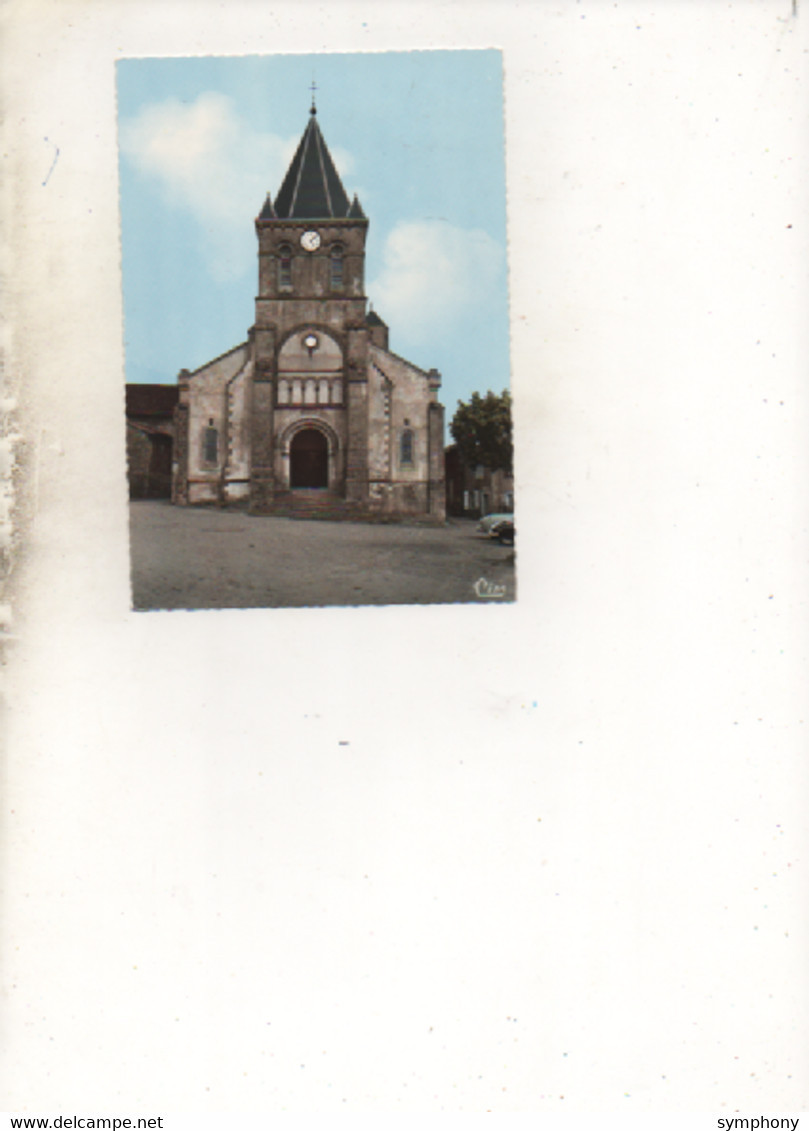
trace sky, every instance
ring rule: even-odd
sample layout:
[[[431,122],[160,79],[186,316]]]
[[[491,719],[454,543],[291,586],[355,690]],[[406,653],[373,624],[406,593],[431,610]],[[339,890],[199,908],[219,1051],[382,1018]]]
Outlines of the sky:
[[[509,385],[506,212],[501,55],[496,49],[339,54],[125,59],[117,64],[126,380],[131,383],[174,383],[180,368],[193,370],[244,340],[253,321],[257,279],[257,245],[254,222],[268,191],[275,197],[308,120],[312,82],[316,84],[318,122],[349,197],[356,192],[370,224],[366,251],[366,295],[390,329],[390,349],[422,368],[440,370],[447,417],[474,391],[501,390]]]

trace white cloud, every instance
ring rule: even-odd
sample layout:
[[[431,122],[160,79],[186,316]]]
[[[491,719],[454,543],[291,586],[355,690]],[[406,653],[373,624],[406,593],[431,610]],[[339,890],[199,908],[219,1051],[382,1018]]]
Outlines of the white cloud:
[[[202,229],[202,244],[213,275],[219,279],[235,278],[255,268],[255,237],[251,221],[258,213],[268,190],[276,194],[301,136],[286,138],[256,130],[238,114],[231,99],[217,92],[203,92],[192,104],[173,99],[145,106],[136,117],[122,123],[120,143],[123,152],[142,174],[158,183],[168,203],[189,213]],[[351,170],[351,159],[346,152],[332,152],[341,174]]]
[[[455,322],[478,307],[482,309],[494,288],[502,286],[503,250],[493,238],[481,229],[462,229],[441,221],[424,220],[399,223],[392,231],[385,242],[382,271],[368,287],[369,294],[385,321],[404,330],[410,342],[426,340],[438,330]]]

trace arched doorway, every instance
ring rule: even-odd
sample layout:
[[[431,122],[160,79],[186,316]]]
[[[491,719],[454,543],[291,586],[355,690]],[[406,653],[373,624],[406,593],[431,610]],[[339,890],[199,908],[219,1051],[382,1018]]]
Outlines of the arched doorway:
[[[305,428],[295,434],[290,445],[290,487],[295,488],[328,488],[328,443],[325,435],[316,428]]]

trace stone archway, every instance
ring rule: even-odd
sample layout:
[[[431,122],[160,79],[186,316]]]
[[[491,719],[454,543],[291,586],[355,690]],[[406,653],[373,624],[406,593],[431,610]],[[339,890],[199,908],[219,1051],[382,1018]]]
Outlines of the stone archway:
[[[290,467],[290,488],[327,488],[329,484],[329,462],[328,441],[323,432],[313,426],[297,430],[291,440],[289,449]]]

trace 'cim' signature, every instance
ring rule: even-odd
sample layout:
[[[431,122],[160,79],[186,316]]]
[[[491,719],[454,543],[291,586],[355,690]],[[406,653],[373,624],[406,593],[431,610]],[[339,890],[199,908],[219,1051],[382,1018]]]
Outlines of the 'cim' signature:
[[[503,599],[506,595],[506,586],[497,584],[489,581],[481,577],[473,586],[475,593],[479,598],[496,599]]]

